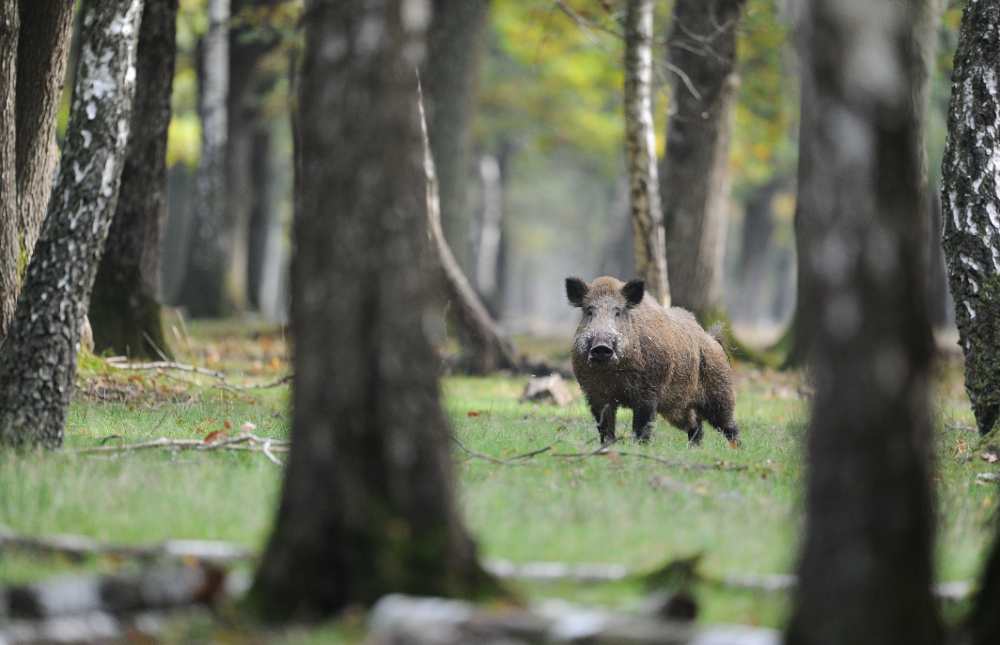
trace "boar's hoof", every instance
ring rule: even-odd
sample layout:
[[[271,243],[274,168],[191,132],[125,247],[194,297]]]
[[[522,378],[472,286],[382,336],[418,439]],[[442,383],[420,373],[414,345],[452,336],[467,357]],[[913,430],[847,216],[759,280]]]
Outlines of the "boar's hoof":
[[[635,431],[635,437],[637,441],[642,444],[646,444],[650,442],[652,434],[653,428],[653,424],[649,423],[642,427],[642,428]]]
[[[700,424],[698,426],[687,431],[689,444],[691,446],[700,446],[703,436],[703,429]]]

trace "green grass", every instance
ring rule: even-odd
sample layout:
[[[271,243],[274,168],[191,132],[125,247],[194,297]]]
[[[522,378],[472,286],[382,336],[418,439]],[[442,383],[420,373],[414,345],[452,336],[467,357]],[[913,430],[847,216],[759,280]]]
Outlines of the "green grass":
[[[673,559],[702,553],[700,572],[709,580],[735,574],[787,573],[793,570],[802,521],[801,494],[805,480],[801,456],[808,412],[795,375],[740,368],[736,414],[743,431],[743,448],[734,451],[708,426],[702,448],[688,448],[685,435],[660,420],[652,443],[642,447],[629,439],[629,412],[619,413],[620,450],[695,464],[723,463],[746,467],[741,471],[685,470],[632,456],[555,457],[552,453],[582,453],[596,449],[596,432],[580,398],[566,408],[517,402],[524,379],[452,377],[443,382],[444,402],[458,439],[470,450],[504,459],[550,445],[552,450],[515,465],[498,465],[455,450],[461,504],[484,557],[518,561],[609,562],[649,571]],[[258,453],[173,453],[160,451],[107,456],[60,454],[0,455],[0,524],[28,534],[74,533],[119,542],[152,542],[170,537],[230,540],[260,549],[266,539],[279,492],[281,471]],[[229,425],[231,433],[250,421],[261,436],[287,438],[287,389],[237,393],[172,377],[115,373],[91,359],[84,364],[82,381],[86,386],[71,408],[66,435],[67,449],[98,445],[101,440],[134,442],[158,437],[199,438]],[[978,441],[955,368],[943,369],[935,398],[937,405],[938,577],[942,580],[974,579],[992,532],[997,488],[975,484],[975,474],[991,469],[979,458]],[[697,589],[704,621],[780,625],[787,610],[785,595],[727,590],[705,582]],[[627,606],[642,597],[639,585],[626,582],[611,584],[515,584],[528,598],[563,597],[580,602]],[[0,582],[28,581],[76,569],[115,570],[123,563],[97,559],[83,563],[0,554]],[[239,356],[244,372],[266,380],[274,375],[258,369],[275,349],[269,340],[265,351],[247,350]],[[229,341],[217,334],[194,348],[192,355],[207,363]],[[289,642],[319,642],[313,632],[289,633]],[[336,626],[319,632],[331,638],[342,632]]]

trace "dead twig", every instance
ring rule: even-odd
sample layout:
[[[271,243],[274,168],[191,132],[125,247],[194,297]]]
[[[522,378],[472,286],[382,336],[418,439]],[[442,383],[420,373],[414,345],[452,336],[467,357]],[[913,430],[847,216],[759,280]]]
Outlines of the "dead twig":
[[[523,465],[525,460],[550,451],[555,444],[550,444],[547,446],[505,459],[498,458],[471,450],[458,439],[452,435],[453,442],[467,455],[471,458],[479,459],[499,465]]]
[[[155,371],[171,370],[190,373],[206,376],[216,379],[222,387],[238,391],[274,388],[291,382],[292,375],[288,374],[272,381],[261,383],[239,384],[231,382],[225,373],[218,371],[178,362],[170,361],[156,361],[137,363],[130,363],[123,357],[112,357],[106,360],[108,365],[120,370]]]
[[[749,469],[746,465],[738,464],[732,464],[721,461],[709,464],[703,463],[696,463],[665,459],[648,454],[617,450],[611,450],[611,443],[589,452],[575,453],[552,453],[551,457],[582,459],[595,456],[608,455],[615,455],[650,460],[673,468],[704,471],[710,470],[727,471],[744,471]]]

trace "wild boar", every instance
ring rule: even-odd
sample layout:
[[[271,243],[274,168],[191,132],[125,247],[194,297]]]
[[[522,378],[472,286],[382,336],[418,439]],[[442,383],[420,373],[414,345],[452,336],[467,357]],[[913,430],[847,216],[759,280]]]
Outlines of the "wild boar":
[[[599,277],[589,284],[578,278],[566,278],[566,294],[571,305],[582,309],[582,317],[576,331],[572,354],[573,369],[597,423],[602,445],[615,441],[615,420],[618,406],[633,409],[633,433],[640,442],[649,441],[657,412],[673,425],[687,432],[690,444],[700,444],[704,419],[717,428],[734,447],[739,445],[739,431],[734,419],[734,394],[729,360],[719,339],[704,330],[689,311],[677,307],[665,308],[645,293],[644,281],[635,279],[626,283],[612,277]]]

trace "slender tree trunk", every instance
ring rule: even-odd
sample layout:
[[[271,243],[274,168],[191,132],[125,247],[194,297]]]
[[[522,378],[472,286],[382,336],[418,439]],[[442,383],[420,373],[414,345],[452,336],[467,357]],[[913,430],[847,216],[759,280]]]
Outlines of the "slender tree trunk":
[[[229,67],[228,25],[229,21],[229,0],[208,0],[208,30],[202,41],[203,52],[199,104],[202,132],[201,156],[195,181],[189,261],[178,301],[195,317],[218,317],[234,309],[234,305],[227,290],[226,279],[231,244],[226,231],[226,186],[227,102]]]
[[[499,284],[498,274],[500,250],[502,241],[503,219],[503,196],[499,162],[496,156],[484,153],[479,159],[479,170],[482,198],[482,211],[479,231],[476,258],[476,284],[478,292],[486,302],[494,302]],[[496,309],[491,312],[496,315]]]
[[[807,520],[799,583],[786,642],[792,645],[914,645],[942,643],[942,628],[932,593],[933,511],[929,461],[931,426],[928,397],[933,342],[927,318],[925,280],[926,226],[920,223],[921,152],[912,89],[920,80],[908,41],[916,7],[891,0],[870,0],[845,11],[842,0],[815,0],[806,21],[806,73],[813,77],[816,111],[811,122],[813,143],[825,152],[823,169],[798,188],[816,209],[810,213],[815,232],[804,249],[813,271],[807,302],[816,324],[813,356],[817,388],[808,440]]]
[[[257,125],[254,131],[251,147],[251,182],[254,187],[254,199],[249,212],[247,252],[247,280],[248,302],[255,310],[260,310],[262,305],[262,290],[265,272],[269,260],[270,238],[275,229],[275,222],[278,216],[277,171],[271,123],[265,122]]]
[[[1000,345],[1000,191],[996,178],[1000,168],[1000,64],[1000,5],[988,2],[970,2],[965,9],[954,66],[948,124],[948,135],[942,169],[941,193],[944,223],[943,242],[960,341],[965,357],[966,390],[969,395],[980,432],[984,434],[992,430],[1000,412],[1000,372],[997,368],[997,349]]]
[[[19,285],[18,266],[20,255],[16,171],[16,107],[15,96],[17,49],[19,26],[18,0],[0,0],[0,339],[4,338],[14,315]]]
[[[128,141],[135,77],[136,46],[142,10],[142,0],[108,0],[84,3],[84,40],[73,96],[73,104],[59,176],[40,237],[25,276],[24,297],[20,298],[7,340],[0,349],[0,444],[17,446],[40,445],[51,447],[60,446],[76,368],[76,351],[100,257],[115,210],[121,173]]]
[[[427,189],[421,169],[421,141],[415,103],[414,65],[419,62],[429,6],[409,0],[409,11],[401,12],[401,1],[340,0],[312,4],[306,28],[306,47],[300,87],[300,207],[296,215],[293,314],[295,377],[291,452],[275,529],[259,568],[252,595],[265,616],[274,619],[326,617],[351,604],[367,605],[391,591],[440,595],[474,596],[488,579],[477,563],[474,544],[464,529],[455,501],[447,424],[440,405],[434,353],[424,331],[432,312],[426,243]],[[364,43],[330,51],[328,42]]]
[[[944,328],[953,322],[954,311],[948,284],[948,278],[943,247],[943,229],[944,225],[940,192],[940,182],[929,187],[930,219],[930,246],[928,275],[929,303],[929,312],[931,323],[934,328]]]
[[[163,332],[160,304],[157,297],[160,253],[160,228],[166,214],[166,157],[167,133],[171,112],[171,95],[176,47],[176,23],[178,0],[146,0],[140,31],[136,65],[136,87],[130,139],[122,176],[116,211],[106,242],[94,286],[89,315],[94,334],[94,350],[135,357],[158,358],[170,352]]]
[[[432,148],[437,167],[440,187],[442,219],[445,235],[461,267],[471,276],[475,268],[471,257],[470,214],[467,197],[470,174],[470,139],[481,54],[485,44],[485,30],[489,9],[489,0],[432,0],[435,21],[428,37],[428,55],[422,72],[428,111],[428,123]]]
[[[762,299],[774,229],[774,198],[785,186],[787,177],[776,177],[756,188],[747,200],[744,213],[739,265],[740,284],[736,310],[733,314],[752,322],[759,321],[763,316],[766,306]]]
[[[647,291],[667,307],[671,305],[671,292],[668,278],[663,218],[661,208],[652,111],[651,79],[652,73],[653,0],[628,0],[626,7],[625,32],[625,86],[624,90],[626,137],[626,155],[629,180],[630,209],[634,240],[636,271],[645,281]]]
[[[56,116],[61,98],[71,37],[74,2],[56,1],[20,0],[20,34],[18,42],[16,103],[17,107],[17,178],[23,271],[35,245],[45,216],[59,154],[55,140]]]
[[[674,70],[666,151],[663,161],[660,190],[662,194],[669,269],[673,280],[673,304],[689,309],[702,319],[717,315],[721,307],[722,289],[722,264],[725,242],[729,188],[728,158],[729,154],[731,107],[736,85],[736,36],[745,0],[676,0],[667,53],[668,62]]]

